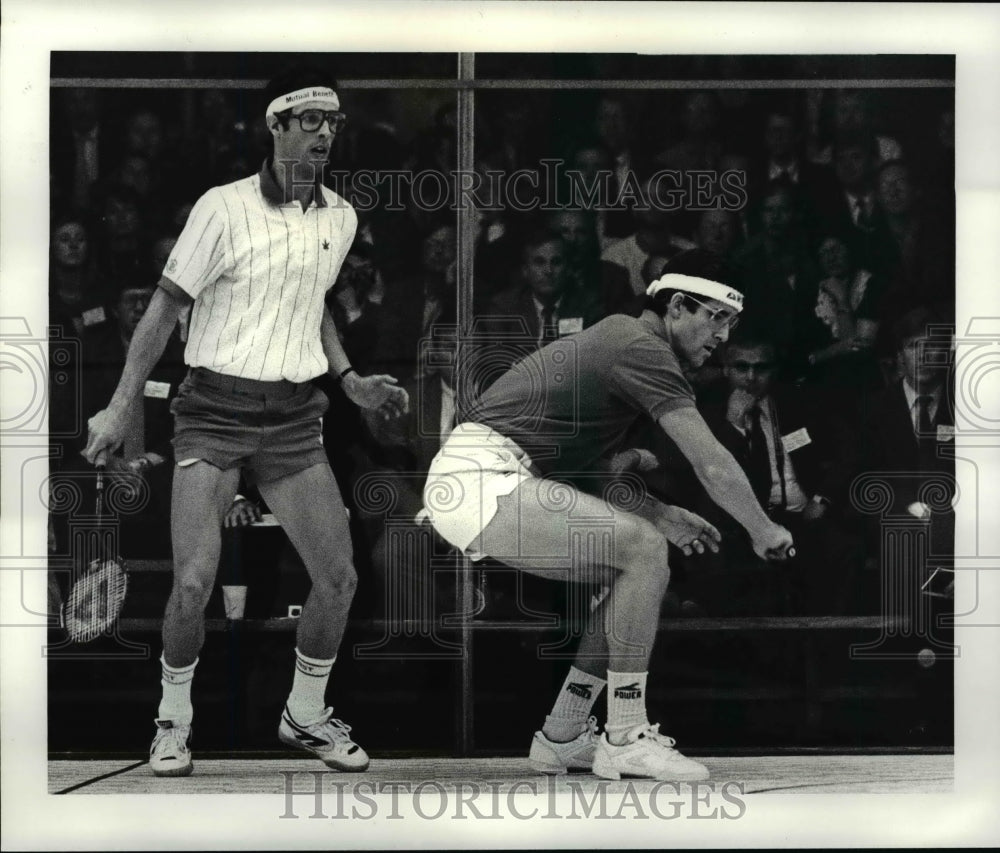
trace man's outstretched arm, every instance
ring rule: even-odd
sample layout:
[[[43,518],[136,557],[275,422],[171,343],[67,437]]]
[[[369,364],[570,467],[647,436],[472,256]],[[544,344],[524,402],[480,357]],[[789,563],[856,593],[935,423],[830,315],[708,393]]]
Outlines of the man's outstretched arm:
[[[120,447],[124,440],[128,416],[133,403],[141,394],[148,376],[161,357],[182,311],[193,300],[169,279],[162,278],[142,319],[134,332],[121,378],[108,406],[88,420],[88,442],[82,453],[89,463],[94,464]]]

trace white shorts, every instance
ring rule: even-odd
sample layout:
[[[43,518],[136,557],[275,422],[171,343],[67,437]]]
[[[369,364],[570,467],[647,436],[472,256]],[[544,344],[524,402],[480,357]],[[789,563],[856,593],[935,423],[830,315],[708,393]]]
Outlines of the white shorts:
[[[486,426],[475,423],[462,423],[455,428],[431,463],[423,494],[425,510],[436,531],[448,542],[474,560],[482,560],[487,555],[469,549],[470,544],[479,536],[497,513],[499,496],[510,494],[525,480],[540,477],[529,456],[514,442]]]

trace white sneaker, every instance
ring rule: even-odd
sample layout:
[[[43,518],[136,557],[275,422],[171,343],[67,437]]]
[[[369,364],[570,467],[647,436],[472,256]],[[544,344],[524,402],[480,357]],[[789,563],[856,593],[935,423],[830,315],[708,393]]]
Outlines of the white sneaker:
[[[593,764],[593,773],[602,778],[618,780],[625,776],[664,780],[693,781],[709,779],[709,771],[703,765],[684,756],[674,748],[675,739],[659,733],[659,725],[642,724],[628,731],[626,743],[620,746],[612,744],[608,741],[606,733],[600,737],[595,752]]]
[[[189,746],[191,735],[191,726],[176,723],[171,720],[155,719],[158,729],[151,746],[149,763],[154,775],[160,777],[181,777],[190,775],[193,771],[193,764]]]
[[[369,767],[369,757],[361,747],[352,741],[349,735],[351,727],[342,721],[332,717],[333,709],[328,707],[320,720],[307,726],[301,726],[293,720],[286,706],[283,712],[278,733],[279,739],[284,743],[313,753],[330,768],[343,771],[363,771]]]
[[[551,741],[540,731],[535,732],[529,754],[529,763],[534,771],[546,774],[562,775],[571,770],[590,770],[594,759],[595,749],[599,739],[597,721],[592,715],[587,722],[587,727],[576,739],[564,743]]]

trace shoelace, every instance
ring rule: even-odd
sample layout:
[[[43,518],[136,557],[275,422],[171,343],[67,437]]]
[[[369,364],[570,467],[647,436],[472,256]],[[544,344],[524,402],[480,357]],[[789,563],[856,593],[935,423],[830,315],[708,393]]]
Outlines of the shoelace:
[[[347,742],[351,741],[349,734],[351,727],[343,721],[332,717],[332,709],[329,710],[330,715],[326,720],[322,720],[316,724],[328,729],[328,733],[332,740]]]
[[[665,748],[672,750],[675,746],[676,742],[674,738],[659,733],[659,723],[652,724],[645,730],[637,736],[636,740],[643,739],[648,739]]]
[[[179,753],[183,753],[187,747],[187,736],[180,728],[173,727],[169,728],[160,728],[154,738],[150,752],[154,754],[159,751],[165,751],[168,747],[172,752]],[[173,741],[165,746],[163,750],[159,749],[160,745],[165,741]]]

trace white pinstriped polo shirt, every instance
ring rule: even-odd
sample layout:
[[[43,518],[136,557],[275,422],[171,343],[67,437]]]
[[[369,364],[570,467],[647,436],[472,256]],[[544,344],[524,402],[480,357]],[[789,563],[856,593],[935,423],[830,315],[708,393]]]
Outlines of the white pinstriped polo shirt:
[[[346,200],[319,184],[309,207],[304,211],[298,201],[282,203],[282,194],[265,163],[259,174],[209,190],[197,201],[162,274],[194,298],[185,353],[186,364],[224,374],[259,380],[306,381],[325,373],[329,365],[322,349],[320,333],[325,293],[334,283],[358,227],[356,213]]]

